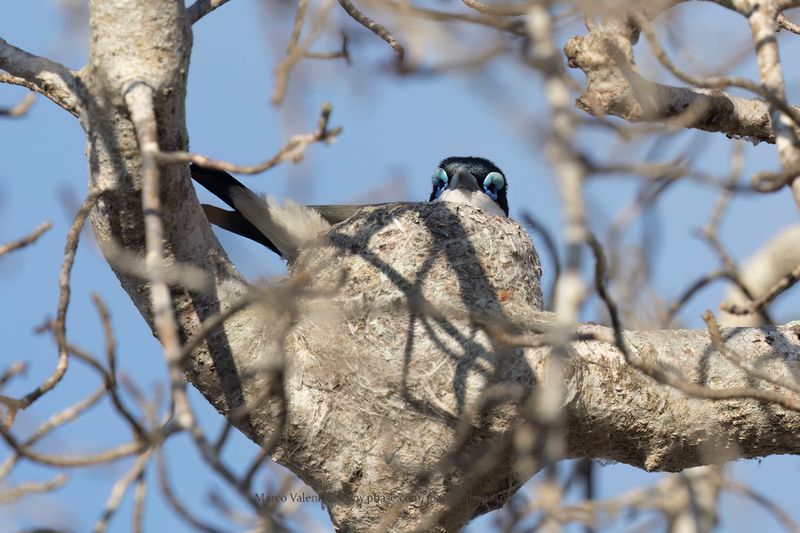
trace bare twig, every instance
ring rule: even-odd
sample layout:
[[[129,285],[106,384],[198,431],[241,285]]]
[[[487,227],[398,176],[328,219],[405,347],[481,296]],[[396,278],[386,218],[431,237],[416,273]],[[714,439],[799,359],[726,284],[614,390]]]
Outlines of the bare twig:
[[[777,23],[780,29],[784,29],[791,32],[796,34],[800,34],[800,25],[797,24],[788,19],[783,13],[779,13],[777,19]]]
[[[154,109],[153,90],[143,82],[133,82],[126,87],[124,93],[126,102],[136,131],[142,163],[142,206],[144,218],[146,249],[146,267],[151,284],[150,289],[150,296],[156,331],[163,346],[168,366],[171,389],[171,401],[177,423],[180,428],[188,428],[194,424],[194,419],[186,392],[186,384],[181,363],[181,345],[170,290],[164,275],[164,231],[161,218],[160,175],[157,156],[159,152],[157,137],[157,123]]]
[[[349,40],[346,33],[342,32],[341,35],[342,42],[340,50],[329,52],[318,52],[306,51],[303,53],[303,57],[311,59],[328,60],[343,58],[348,65],[352,64],[349,49]]]
[[[145,474],[145,470],[142,470],[139,474],[136,480],[136,485],[134,491],[134,506],[132,522],[133,527],[132,528],[133,533],[142,533],[143,529],[144,506],[146,491]]]
[[[156,459],[157,469],[160,489],[167,502],[177,515],[197,530],[209,533],[224,533],[220,530],[199,520],[193,513],[189,511],[177,497],[171,486],[167,469],[166,462],[163,455],[163,451],[160,450],[157,454]]]
[[[202,167],[242,174],[255,174],[269,169],[288,159],[298,162],[303,158],[306,148],[311,144],[317,142],[331,143],[341,131],[342,127],[328,128],[329,117],[332,110],[331,104],[327,102],[323,104],[316,130],[312,133],[295,135],[291,137],[284,147],[273,157],[257,165],[238,165],[218,160],[214,160],[202,155],[185,152],[158,152],[153,155],[160,164],[179,164],[194,163]]]
[[[767,95],[775,95],[775,99],[768,99],[771,105],[770,117],[776,136],[776,145],[782,168],[786,170],[800,168],[800,149],[794,127],[800,124],[796,108],[783,105],[786,100],[783,75],[774,26],[779,11],[775,2],[761,2],[754,5],[748,16],[748,20],[755,48],[760,77]],[[792,180],[791,186],[796,204],[800,206],[800,180]]]
[[[0,246],[0,257],[1,257],[12,251],[25,247],[33,243],[43,234],[52,227],[52,222],[46,221],[39,226],[29,235],[18,240],[7,243]]]
[[[102,323],[104,335],[106,342],[106,359],[108,366],[108,374],[101,370],[101,374],[104,378],[112,403],[117,411],[126,421],[131,428],[135,437],[141,440],[146,440],[147,438],[144,428],[123,403],[119,395],[117,380],[116,365],[116,344],[110,320],[110,316],[104,302],[98,294],[92,294],[92,299],[97,309]]]
[[[124,495],[127,491],[130,485],[141,476],[149,460],[152,450],[148,450],[137,457],[137,458],[130,470],[123,476],[119,478],[112,488],[106,502],[104,511],[93,528],[93,533],[102,533],[106,531],[109,522],[118,509]]]
[[[763,294],[755,299],[743,304],[732,302],[723,302],[719,307],[723,310],[734,315],[744,315],[763,311],[768,306],[781,294],[796,284],[800,279],[800,264],[783,277]]]
[[[30,494],[51,492],[56,489],[64,485],[69,478],[63,474],[59,474],[51,480],[43,482],[26,482],[0,490],[0,504],[8,505]]]
[[[0,395],[0,401],[13,411],[26,408],[54,387],[62,378],[68,366],[68,353],[66,337],[66,315],[70,297],[70,277],[81,232],[84,223],[95,202],[99,196],[99,192],[94,192],[89,194],[76,215],[67,237],[63,261],[59,277],[59,300],[54,328],[54,332],[58,345],[59,355],[55,370],[43,383],[20,399],[14,399]]]
[[[117,460],[132,455],[139,455],[147,448],[147,444],[139,441],[119,445],[106,451],[83,456],[71,456],[47,454],[33,451],[18,441],[0,424],[0,435],[9,447],[13,449],[15,453],[36,463],[57,467],[82,467],[101,464]]]
[[[384,26],[368,17],[356,8],[350,0],[337,0],[346,13],[357,22],[378,36],[393,48],[398,55],[398,60],[402,61],[405,53],[404,49],[396,40],[389,30]]]
[[[295,20],[284,59],[278,64],[275,70],[275,85],[272,95],[272,102],[276,105],[281,104],[286,94],[289,82],[289,78],[292,70],[322,31],[328,18],[332,4],[331,0],[324,0],[321,6],[314,17],[310,28],[302,42],[298,42],[305,17],[307,6],[307,0],[299,0]]]
[[[515,16],[524,15],[530,8],[530,3],[518,5],[487,5],[478,0],[462,0],[465,5],[483,14],[499,16]]]
[[[228,2],[228,0],[196,0],[193,4],[186,9],[186,15],[192,25],[203,17],[222,5]]]
[[[548,229],[540,222],[529,213],[524,213],[523,218],[524,222],[540,235],[549,254],[553,263],[553,270],[554,278],[551,286],[546,310],[552,311],[554,306],[558,284],[561,274],[561,264],[555,240]]]
[[[21,361],[13,363],[6,368],[0,375],[0,387],[4,386],[12,379],[16,376],[24,373],[27,369],[27,364]]]
[[[0,107],[0,116],[17,117],[21,117],[27,113],[36,99],[34,94],[29,93],[19,102],[11,107]]]

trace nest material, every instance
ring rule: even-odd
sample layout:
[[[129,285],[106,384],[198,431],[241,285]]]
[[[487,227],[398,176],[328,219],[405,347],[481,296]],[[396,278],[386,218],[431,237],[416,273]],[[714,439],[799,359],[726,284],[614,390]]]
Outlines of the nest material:
[[[334,297],[313,299],[302,305],[301,319],[293,331],[287,377],[292,434],[292,455],[316,490],[327,486],[325,496],[336,516],[385,512],[391,504],[382,507],[353,505],[352,497],[382,491],[408,491],[420,473],[435,469],[442,459],[452,454],[458,426],[468,419],[476,429],[459,453],[464,457],[480,453],[487,443],[513,429],[518,405],[510,399],[485,407],[486,388],[509,384],[524,395],[533,386],[535,373],[526,362],[521,349],[502,346],[473,322],[472,317],[514,317],[516,310],[541,309],[540,262],[527,233],[513,220],[488,214],[469,205],[433,204],[396,204],[380,208],[337,225],[315,246],[303,250],[292,264],[293,272],[308,272],[313,288],[328,290],[340,286]],[[478,501],[463,508],[467,514],[501,505],[520,482],[504,469],[479,487],[480,496],[496,498],[491,505]],[[399,520],[410,519],[441,504],[445,495],[464,476],[456,470],[424,486],[431,501],[408,506]],[[328,448],[332,454],[321,456],[318,450]]]

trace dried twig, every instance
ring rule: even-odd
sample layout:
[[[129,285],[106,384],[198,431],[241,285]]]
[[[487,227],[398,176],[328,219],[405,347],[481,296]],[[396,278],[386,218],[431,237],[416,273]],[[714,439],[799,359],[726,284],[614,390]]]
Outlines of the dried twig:
[[[388,29],[379,23],[368,17],[356,8],[350,0],[337,0],[346,13],[357,22],[378,36],[393,48],[398,55],[398,60],[402,61],[405,54],[404,48],[400,45]]]
[[[35,95],[32,93],[27,93],[20,102],[11,107],[0,107],[0,116],[17,117],[25,116],[30,109],[35,100]]]
[[[800,264],[790,272],[784,276],[763,294],[755,299],[742,304],[734,302],[724,302],[719,306],[722,310],[735,315],[744,315],[763,311],[767,307],[781,294],[796,284],[800,279]]]
[[[33,243],[43,234],[48,230],[52,228],[52,223],[48,221],[43,223],[27,236],[17,240],[4,244],[0,246],[0,257],[1,257],[12,251],[25,247]]]
[[[209,533],[225,533],[220,530],[198,519],[195,514],[188,510],[182,502],[177,497],[170,483],[163,451],[159,451],[156,455],[156,460],[159,485],[161,492],[164,496],[166,501],[176,514],[190,525],[197,530]]]
[[[499,16],[516,16],[523,15],[531,8],[530,3],[517,5],[487,5],[478,0],[462,0],[465,5],[483,14]]]
[[[99,196],[99,192],[94,192],[89,194],[76,215],[67,237],[63,261],[59,277],[59,300],[56,318],[53,328],[58,345],[59,355],[55,370],[43,383],[21,398],[16,399],[0,395],[0,402],[8,407],[10,413],[26,408],[54,387],[63,377],[68,365],[68,352],[66,338],[66,315],[70,297],[70,277],[81,232],[84,223],[95,202]]]
[[[20,499],[30,494],[51,492],[59,488],[65,484],[68,478],[65,474],[59,474],[51,480],[42,482],[25,482],[0,490],[0,504],[6,505],[11,504]]]
[[[156,331],[163,346],[168,365],[171,388],[171,398],[177,424],[184,429],[192,426],[194,419],[186,393],[186,384],[181,363],[181,346],[176,319],[169,287],[164,275],[164,231],[161,218],[160,177],[157,155],[159,151],[157,136],[157,124],[154,109],[153,90],[143,82],[134,82],[125,87],[124,96],[136,131],[142,163],[142,206],[144,218],[146,249],[146,267],[150,283],[150,296]]]
[[[257,165],[238,165],[218,160],[214,160],[202,155],[185,152],[158,152],[153,155],[160,164],[180,164],[193,163],[203,167],[230,172],[244,174],[255,174],[269,169],[288,159],[298,162],[303,158],[306,148],[311,144],[318,142],[331,143],[341,131],[342,127],[327,128],[332,108],[331,103],[325,102],[322,107],[317,127],[314,132],[306,134],[300,134],[292,136],[283,148],[273,157]]]
[[[784,29],[791,32],[796,34],[800,34],[800,25],[797,24],[788,19],[783,13],[779,13],[777,19],[777,24],[780,29]]]
[[[136,480],[140,478],[149,460],[152,450],[149,450],[139,455],[131,468],[126,474],[119,478],[112,488],[105,505],[105,509],[93,528],[93,533],[102,533],[106,531],[109,522],[118,509],[123,497],[132,483]]]
[[[108,372],[103,371],[99,366],[95,367],[100,370],[106,384],[112,403],[117,411],[126,421],[131,428],[134,435],[141,440],[146,440],[147,436],[144,428],[123,403],[119,395],[117,382],[116,363],[116,344],[107,308],[100,296],[96,294],[92,294],[92,299],[97,309],[102,323],[104,335],[106,342],[106,359],[108,366]]]
[[[276,105],[281,104],[286,95],[291,71],[300,60],[311,45],[322,31],[328,18],[332,4],[331,0],[325,0],[313,20],[310,29],[301,43],[299,39],[305,17],[307,6],[307,0],[300,0],[298,6],[292,31],[288,44],[285,57],[277,66],[275,70],[275,85],[272,95],[272,102]]]
[[[203,17],[222,5],[228,2],[228,0],[196,0],[192,5],[186,8],[186,15],[192,25]]]

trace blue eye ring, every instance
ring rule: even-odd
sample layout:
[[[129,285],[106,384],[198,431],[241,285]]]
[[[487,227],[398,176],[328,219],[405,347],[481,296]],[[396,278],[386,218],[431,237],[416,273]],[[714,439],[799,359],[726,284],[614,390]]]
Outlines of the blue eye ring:
[[[432,182],[434,190],[434,197],[438,198],[447,186],[449,182],[449,178],[445,170],[439,167],[434,172],[432,178]]]
[[[484,192],[494,200],[497,201],[498,192],[504,189],[505,185],[505,179],[501,173],[497,172],[489,172],[483,182]]]

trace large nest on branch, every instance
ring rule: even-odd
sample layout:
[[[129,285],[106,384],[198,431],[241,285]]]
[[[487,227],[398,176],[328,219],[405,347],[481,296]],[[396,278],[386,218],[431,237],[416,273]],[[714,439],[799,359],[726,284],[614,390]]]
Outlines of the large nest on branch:
[[[385,513],[392,504],[353,505],[353,498],[370,496],[370,486],[385,486],[389,478],[398,490],[416,485],[420,475],[428,473],[430,478],[413,497],[429,497],[435,500],[408,506],[401,515],[409,520],[444,503],[442,496],[462,479],[463,468],[446,466],[447,461],[479,456],[513,430],[521,403],[533,389],[535,370],[526,362],[522,349],[502,345],[492,334],[491,325],[542,308],[540,261],[525,230],[511,219],[494,216],[468,205],[438,204],[398,204],[377,208],[333,227],[317,245],[303,250],[292,264],[293,273],[308,273],[312,288],[333,291],[330,298],[316,298],[301,305],[298,323],[291,333],[286,381],[289,410],[288,441],[292,445],[275,456],[301,466],[306,481],[354,517],[364,513]],[[502,505],[520,483],[507,466],[492,474],[469,493],[473,500],[457,508],[468,515]],[[320,455],[321,448],[332,452]]]

